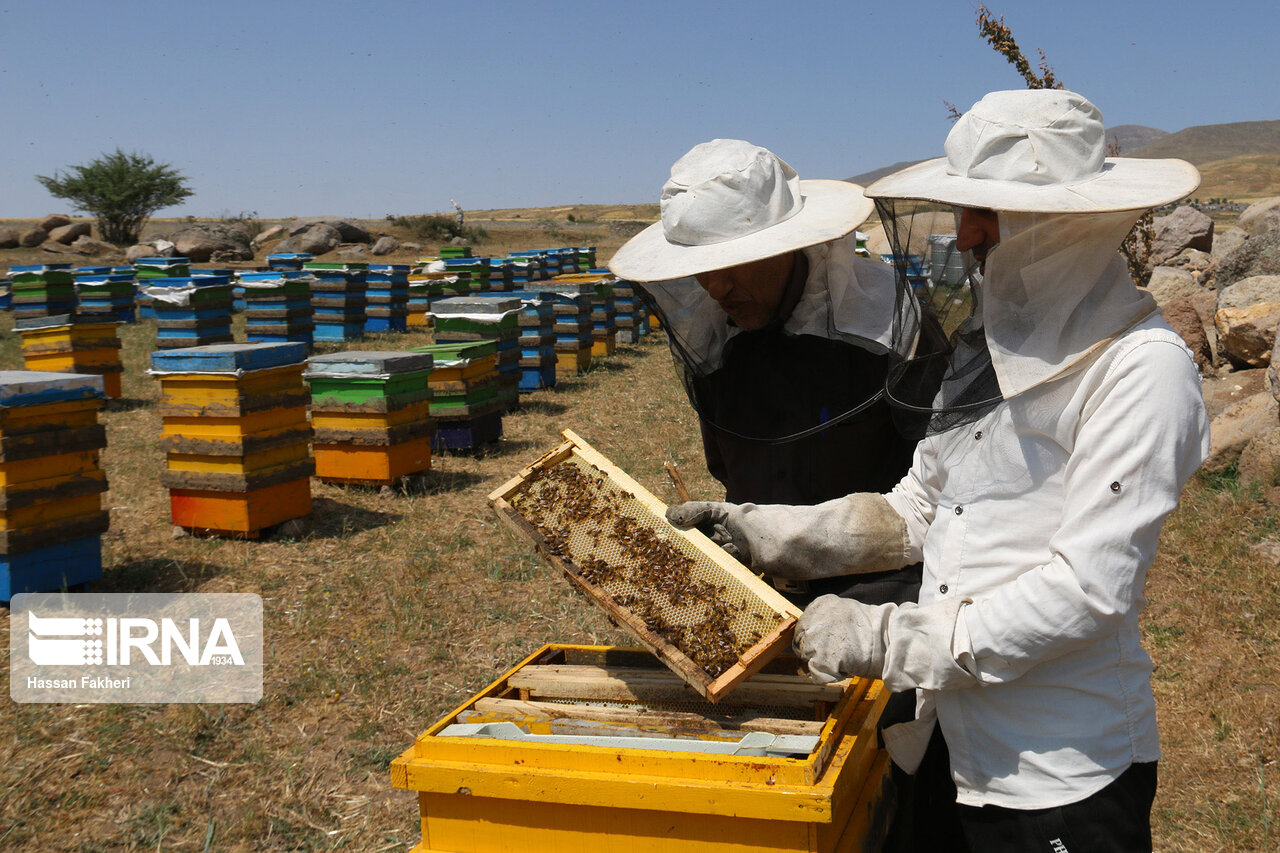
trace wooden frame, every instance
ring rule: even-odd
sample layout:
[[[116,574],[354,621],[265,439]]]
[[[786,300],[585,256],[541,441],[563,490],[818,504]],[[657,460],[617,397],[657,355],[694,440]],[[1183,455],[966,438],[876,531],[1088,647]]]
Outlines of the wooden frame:
[[[539,530],[521,515],[509,501],[533,475],[575,456],[599,470],[617,487],[631,494],[643,506],[659,518],[664,518],[666,505],[573,432],[565,429],[564,442],[538,459],[488,496],[501,519],[520,536],[530,542],[548,562],[559,568],[614,620],[657,656],[678,676],[710,701],[716,702],[779,653],[789,648],[795,624],[801,611],[768,584],[697,530],[683,531],[669,525],[663,532],[670,537],[682,537],[713,564],[754,597],[756,603],[781,617],[778,627],[745,651],[734,665],[717,677],[713,677],[670,642],[647,628],[642,620],[615,600],[609,592],[584,578],[570,559],[553,554]]]

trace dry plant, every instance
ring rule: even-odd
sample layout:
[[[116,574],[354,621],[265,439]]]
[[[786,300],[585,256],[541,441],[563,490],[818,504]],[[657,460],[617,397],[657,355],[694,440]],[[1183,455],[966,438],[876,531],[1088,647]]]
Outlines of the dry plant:
[[[1052,69],[1048,64],[1043,50],[1038,50],[1040,57],[1038,65],[1039,73],[1032,69],[1031,65],[1016,42],[1009,27],[1005,24],[1002,16],[997,19],[985,5],[979,5],[976,21],[982,38],[986,40],[996,52],[1005,57],[1007,61],[1015,67],[1030,89],[1060,89],[1064,86],[1057,80]]]

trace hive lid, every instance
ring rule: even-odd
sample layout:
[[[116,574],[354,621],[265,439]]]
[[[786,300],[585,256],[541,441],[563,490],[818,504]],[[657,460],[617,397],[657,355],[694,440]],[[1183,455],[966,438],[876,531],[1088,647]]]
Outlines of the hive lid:
[[[453,297],[439,300],[432,302],[431,309],[432,314],[501,314],[520,309],[523,303],[520,298],[506,298],[505,293],[503,297],[489,297],[479,296]]]
[[[280,343],[222,344],[173,349],[151,353],[151,370],[165,372],[230,372],[267,368],[300,363],[305,359],[308,347],[303,342],[284,342]]]
[[[66,400],[99,397],[104,397],[103,377],[96,375],[19,370],[2,370],[0,374],[0,407],[10,407],[36,405]]]
[[[339,375],[399,375],[432,370],[434,357],[429,353],[412,353],[388,351],[347,351],[314,356],[308,359],[308,376]]]

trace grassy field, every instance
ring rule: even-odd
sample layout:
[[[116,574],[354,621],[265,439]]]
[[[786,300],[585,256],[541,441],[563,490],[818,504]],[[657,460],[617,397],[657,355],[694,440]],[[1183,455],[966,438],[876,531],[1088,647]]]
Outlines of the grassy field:
[[[480,454],[438,456],[424,486],[406,494],[312,483],[315,507],[311,530],[297,538],[250,542],[171,536],[166,493],[159,484],[157,384],[143,373],[155,328],[146,322],[123,328],[126,398],[105,411],[112,530],[104,538],[106,576],[92,591],[256,592],[265,599],[265,695],[257,705],[79,706],[3,705],[0,729],[0,849],[27,851],[238,851],[407,850],[418,838],[416,798],[389,786],[387,766],[431,722],[544,642],[625,642],[603,617],[496,520],[484,495],[558,441],[560,429],[572,428],[666,501],[676,500],[661,466],[668,458],[680,464],[695,498],[721,495],[701,464],[696,427],[661,338],[628,348],[554,390],[531,395],[505,422],[505,440]],[[1148,585],[1145,641],[1156,662],[1156,685],[1165,750],[1155,816],[1159,849],[1182,851],[1270,851],[1280,846],[1280,567],[1250,549],[1280,531],[1280,509],[1240,488],[1230,474],[1194,480],[1166,531]],[[356,348],[398,348],[427,342],[422,333],[368,338]],[[0,368],[21,366],[7,317],[0,324]]]

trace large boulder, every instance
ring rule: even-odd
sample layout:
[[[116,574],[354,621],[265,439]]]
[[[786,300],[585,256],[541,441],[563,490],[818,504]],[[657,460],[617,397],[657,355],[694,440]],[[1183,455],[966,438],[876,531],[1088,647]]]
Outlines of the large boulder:
[[[1192,248],[1207,252],[1211,250],[1213,241],[1214,223],[1210,217],[1192,207],[1182,205],[1166,216],[1156,217],[1153,222],[1154,236],[1149,263],[1153,265],[1161,265],[1185,249]]]
[[[1146,287],[1152,294],[1158,304],[1162,306],[1175,299],[1191,296],[1203,290],[1191,272],[1166,266],[1156,266]]]
[[[37,226],[21,233],[19,239],[20,246],[26,248],[33,248],[41,245],[47,238],[47,232]]]
[[[52,229],[47,232],[48,240],[68,246],[81,236],[91,236],[92,228],[89,223],[82,222],[64,225]]]
[[[155,247],[150,244],[135,244],[127,249],[125,253],[126,261],[131,264],[141,258],[155,256]]]
[[[214,259],[215,255],[222,261],[235,260],[250,260],[254,256],[249,244],[250,236],[246,228],[233,223],[199,223],[182,229],[172,237],[178,257],[187,257],[198,263],[206,262]]]
[[[1230,407],[1210,422],[1210,452],[1202,468],[1209,472],[1221,471],[1229,465],[1253,439],[1272,431],[1280,422],[1280,406],[1270,393],[1263,392],[1249,397]]]
[[[1246,278],[1264,275],[1280,275],[1280,231],[1270,231],[1251,235],[1232,251],[1219,259],[1213,270],[1214,285],[1220,290]]]
[[[391,236],[381,236],[374,244],[370,250],[371,254],[378,256],[387,255],[396,251],[400,246],[399,240]]]
[[[373,241],[372,235],[364,228],[348,220],[336,217],[304,217],[293,220],[288,229],[290,236],[297,236],[309,230],[316,225],[320,224],[327,225],[337,230],[341,242],[350,243],[369,243]]]
[[[281,225],[274,225],[262,231],[253,237],[250,244],[254,247],[260,247],[269,241],[281,238],[285,236],[285,228]]]
[[[1163,315],[1167,323],[1181,336],[1193,353],[1197,365],[1202,372],[1209,370],[1213,363],[1213,352],[1199,313],[1191,298],[1185,296],[1174,299],[1162,304]]]
[[[6,226],[0,226],[0,249],[17,248],[20,244],[21,233],[16,229]]]
[[[1267,367],[1276,339],[1276,330],[1280,323],[1280,301],[1274,302],[1263,302],[1244,308],[1222,308],[1215,314],[1215,324],[1217,328],[1219,351],[1235,365],[1246,365],[1252,367]]]
[[[71,218],[62,214],[50,214],[43,219],[38,227],[47,233],[56,228],[63,227],[72,224]]]
[[[1269,364],[1266,371],[1266,382],[1267,386],[1275,398],[1280,402],[1280,335],[1278,335],[1277,340],[1274,346]]]
[[[71,248],[80,254],[93,257],[106,258],[120,258],[120,251],[116,246],[102,241],[96,240],[86,235],[78,238],[71,244]]]
[[[1224,257],[1236,249],[1248,238],[1249,234],[1238,227],[1234,226],[1215,235],[1211,254],[1215,259]]]
[[[1245,487],[1257,485],[1265,490],[1280,484],[1280,425],[1250,440],[1241,451],[1238,468],[1239,482]]]
[[[1255,234],[1276,230],[1280,221],[1280,197],[1272,197],[1257,201],[1249,206],[1240,216],[1237,221],[1237,227],[1246,232]]]
[[[303,252],[315,255],[325,254],[339,246],[342,241],[340,232],[333,226],[323,223],[318,223],[293,238],[296,242],[296,248],[284,249],[277,246],[277,251]]]
[[[1240,280],[1231,285],[1218,289],[1216,309],[1221,310],[1225,308],[1245,308],[1264,302],[1280,302],[1280,275],[1257,275]]]

